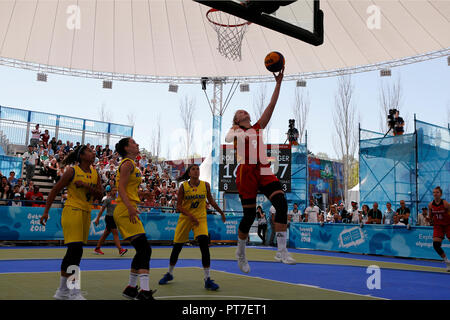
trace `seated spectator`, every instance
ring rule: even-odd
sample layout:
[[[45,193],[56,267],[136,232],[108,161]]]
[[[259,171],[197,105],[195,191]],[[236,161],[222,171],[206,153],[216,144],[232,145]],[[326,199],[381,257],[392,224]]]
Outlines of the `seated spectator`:
[[[11,191],[9,184],[5,184],[7,185],[1,187],[0,190],[0,205],[7,205],[8,203],[8,201],[6,200],[10,199],[10,189]],[[6,178],[5,176],[4,178]]]
[[[319,207],[316,206],[313,199],[310,199],[309,205],[305,210],[305,218],[304,222],[318,223],[319,222],[319,218],[320,212]]]
[[[402,200],[400,202],[400,208],[397,209],[395,214],[399,216],[399,222],[400,222],[406,225],[409,223],[410,210],[406,207],[405,202],[406,201]]]
[[[6,176],[2,176],[1,178],[0,185],[0,192],[3,192],[5,187],[8,186],[9,191],[11,188],[11,186]]]
[[[44,164],[49,158],[48,150],[46,149],[45,148],[39,158],[41,166],[44,165]]]
[[[42,140],[43,146],[46,150],[48,147],[50,137],[49,132],[48,130],[45,130],[43,134],[40,135],[41,140]]]
[[[52,154],[56,154],[57,150],[57,142],[55,137],[53,137],[49,143],[48,150],[49,148],[49,152],[50,154],[50,150],[54,153]]]
[[[428,209],[429,208],[426,207],[422,208],[422,213],[418,214],[418,218],[417,225],[422,226],[431,226],[431,222],[432,222],[431,218],[428,213]]]
[[[11,171],[8,179],[7,180],[10,185],[10,186],[14,187],[13,186],[17,184],[18,179],[15,178],[15,172],[13,171]]]
[[[25,186],[22,178],[19,178],[16,185],[19,187],[19,191],[17,191],[21,194],[21,198],[24,198],[26,188]]]
[[[369,206],[367,205],[363,205],[362,208],[361,216],[360,216],[361,218],[360,223],[366,224],[368,221],[368,214],[370,210]]]
[[[338,213],[340,217],[340,221],[344,223],[349,223],[350,219],[349,220],[350,216],[347,210],[345,209],[344,204],[342,201],[339,205],[338,209]]]
[[[13,198],[8,204],[9,206],[16,207],[21,207],[22,205],[21,197],[20,193],[15,193]]]
[[[159,194],[164,197],[168,194],[169,190],[168,191],[167,183],[166,181],[162,181],[161,186],[159,188]]]
[[[162,196],[160,199],[160,207],[163,208],[168,208],[168,205],[166,197]],[[162,212],[170,212],[167,210],[161,209]]]
[[[39,204],[36,202],[37,203],[33,202],[39,199],[37,198],[42,198],[43,200],[43,195],[39,190],[39,186],[35,185],[33,186],[33,190],[30,191],[26,194],[25,199],[31,201],[27,203],[27,206],[34,206],[35,204]]]
[[[44,197],[41,192],[41,195],[36,197],[36,202],[33,202],[31,206],[34,207],[38,207],[45,208],[45,204]]]
[[[378,208],[378,203],[376,202],[374,202],[373,207],[368,213],[368,219],[367,224],[381,224],[382,218],[383,217],[382,213]]]
[[[157,207],[159,206],[157,202],[155,201],[154,192],[155,191],[148,191],[150,192],[146,192],[144,199],[144,205],[147,207]]]
[[[61,196],[61,203],[64,204],[67,200],[68,195],[67,190],[66,191],[65,190]]]
[[[325,217],[325,222],[329,223],[334,222],[334,216],[337,212],[336,207],[337,209],[337,205],[336,204],[332,204],[334,205],[331,205],[329,210],[326,216]]]
[[[53,182],[54,183],[55,183],[59,180],[58,171],[59,167],[57,162],[56,159],[53,158],[48,164],[46,168],[47,175],[52,178]]]
[[[176,209],[177,203],[177,196],[175,192],[173,195],[172,193],[171,199],[168,204],[168,206],[173,208]],[[172,211],[175,212],[175,211],[176,210]]]
[[[353,201],[351,202],[352,208],[349,214],[349,218],[352,224],[359,224],[361,220],[361,214],[358,207],[358,203],[355,201]]]
[[[386,210],[383,215],[383,224],[389,225],[393,224],[393,217],[395,214],[395,213],[392,209],[391,203],[389,202],[387,202],[386,206]]]

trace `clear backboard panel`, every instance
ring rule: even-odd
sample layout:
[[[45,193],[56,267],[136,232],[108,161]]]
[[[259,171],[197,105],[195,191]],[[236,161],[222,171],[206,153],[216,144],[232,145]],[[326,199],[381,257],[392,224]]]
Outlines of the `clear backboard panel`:
[[[297,39],[316,46],[323,44],[323,13],[320,9],[319,0],[283,0],[273,1],[233,0],[193,0],[199,3],[227,13],[245,20],[265,27]]]

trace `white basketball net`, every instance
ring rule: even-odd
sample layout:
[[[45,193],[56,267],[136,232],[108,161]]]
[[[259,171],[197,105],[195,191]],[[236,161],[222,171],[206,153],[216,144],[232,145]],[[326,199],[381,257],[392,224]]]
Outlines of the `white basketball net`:
[[[249,24],[249,22],[243,19],[215,9],[210,9],[207,14],[208,19],[218,36],[218,50],[221,55],[231,60],[236,60],[241,61],[241,51],[242,41]]]

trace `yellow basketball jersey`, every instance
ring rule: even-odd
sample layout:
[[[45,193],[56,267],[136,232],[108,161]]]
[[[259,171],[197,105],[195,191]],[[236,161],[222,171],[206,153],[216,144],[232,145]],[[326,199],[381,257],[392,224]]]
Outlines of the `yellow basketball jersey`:
[[[127,187],[126,185],[126,190],[128,197],[130,201],[139,202],[141,201],[138,194],[138,188],[141,183],[142,177],[141,171],[137,167],[135,163],[132,159],[126,158],[124,158],[120,163],[117,171],[116,182],[117,189],[119,188],[120,174],[120,169],[122,165],[125,161],[131,161],[131,164],[132,162],[134,168],[131,173],[129,177]],[[116,199],[117,203],[122,203],[123,201],[119,194],[118,198]]]
[[[69,206],[87,211],[91,211],[93,201],[93,197],[87,188],[81,187],[77,187],[75,184],[76,181],[81,181],[88,184],[93,187],[97,185],[97,182],[99,178],[96,170],[91,166],[90,168],[90,172],[85,172],[77,165],[73,167],[74,171],[74,175],[71,182],[68,186],[68,190],[67,201],[65,202],[65,206]]]
[[[206,217],[206,206],[207,192],[206,185],[204,181],[200,181],[199,186],[191,186],[187,180],[183,184],[184,194],[184,198],[182,207],[187,211],[194,215],[197,218],[204,216]]]

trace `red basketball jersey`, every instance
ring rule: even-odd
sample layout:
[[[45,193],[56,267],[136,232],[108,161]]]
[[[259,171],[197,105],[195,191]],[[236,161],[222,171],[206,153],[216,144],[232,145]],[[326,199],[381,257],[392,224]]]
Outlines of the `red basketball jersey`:
[[[240,164],[267,164],[267,152],[263,143],[263,139],[262,130],[260,125],[258,122],[248,129],[241,128],[245,131],[245,136],[239,139],[246,139],[243,141],[238,141],[238,137],[234,139],[234,146],[236,150],[237,159]]]
[[[447,211],[447,210],[444,205],[444,201],[442,198],[439,204],[437,204],[434,200],[431,204],[431,213],[433,217],[433,221],[434,225],[445,225],[450,224],[450,216]]]

